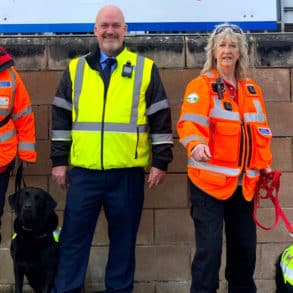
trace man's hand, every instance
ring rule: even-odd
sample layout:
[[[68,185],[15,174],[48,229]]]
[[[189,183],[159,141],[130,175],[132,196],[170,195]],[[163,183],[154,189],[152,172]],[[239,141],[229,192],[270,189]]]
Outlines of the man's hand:
[[[68,185],[68,181],[67,172],[68,166],[55,166],[57,167],[53,167],[52,170],[51,175],[52,173],[52,178],[53,182],[55,182],[60,188],[64,190],[67,189]]]
[[[153,188],[151,187],[156,186],[161,183],[162,183],[166,175],[166,171],[164,171],[154,167],[151,167],[148,179],[148,184],[149,188]]]

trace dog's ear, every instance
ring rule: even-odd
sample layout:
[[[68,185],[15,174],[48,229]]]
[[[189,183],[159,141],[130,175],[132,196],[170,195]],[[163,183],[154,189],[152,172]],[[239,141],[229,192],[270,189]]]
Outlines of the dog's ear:
[[[8,196],[8,200],[10,207],[14,210],[15,210],[17,202],[17,197],[18,193],[14,193]]]

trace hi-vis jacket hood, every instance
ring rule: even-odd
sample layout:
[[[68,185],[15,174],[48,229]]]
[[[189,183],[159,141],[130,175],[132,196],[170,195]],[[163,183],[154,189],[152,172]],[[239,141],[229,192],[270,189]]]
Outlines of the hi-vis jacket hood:
[[[19,75],[13,65],[12,57],[2,48],[0,48],[0,165],[1,169],[8,164],[17,156],[23,161],[32,162],[36,162],[35,139],[34,116],[33,114],[30,99],[26,89]]]
[[[269,166],[272,158],[270,143],[272,136],[271,131],[268,125],[263,96],[259,86],[251,79],[243,80],[238,82],[238,104],[224,90],[222,99],[219,98],[214,86],[219,75],[215,70],[205,74],[203,74],[189,83],[186,89],[180,117],[177,128],[181,143],[186,147],[189,159],[188,164],[188,175],[192,182],[207,193],[219,199],[228,199],[236,189],[240,175],[244,174],[242,181],[243,194],[246,200],[252,200],[260,170]],[[213,158],[207,162],[198,162],[191,158],[192,148],[201,143],[208,144]]]

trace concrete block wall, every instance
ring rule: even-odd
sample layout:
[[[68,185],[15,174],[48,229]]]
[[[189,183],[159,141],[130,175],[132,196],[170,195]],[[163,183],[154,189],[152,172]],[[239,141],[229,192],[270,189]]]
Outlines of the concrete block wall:
[[[205,60],[204,49],[208,35],[202,34],[189,35],[130,35],[125,39],[128,47],[154,59],[159,68],[172,108],[174,147],[174,160],[170,166],[165,183],[152,190],[146,188],[145,203],[137,243],[137,264],[135,280],[135,293],[189,293],[191,263],[195,249],[193,224],[189,214],[189,203],[186,182],[186,152],[179,143],[175,125],[178,119],[184,90],[187,82],[198,74]],[[92,35],[78,36],[73,35],[59,36],[0,36],[0,45],[5,47],[13,56],[17,67],[30,93],[36,118],[38,162],[24,171],[27,184],[43,188],[49,191],[58,202],[57,210],[61,225],[65,198],[65,193],[52,183],[50,175],[51,163],[49,159],[50,137],[50,105],[63,70],[71,57],[89,52],[95,46],[96,40]],[[262,86],[273,135],[272,147],[274,156],[273,167],[282,170],[280,200],[289,218],[293,221],[293,156],[293,105],[292,101],[293,35],[289,33],[279,34],[268,33],[266,34],[247,34],[250,46],[251,75]],[[292,240],[286,231],[282,222],[272,231],[258,230],[257,263],[255,277],[258,287],[258,292],[265,293],[274,292],[274,263],[277,256]],[[107,257],[108,242],[106,221],[103,213],[98,223],[92,246],[90,262],[87,275],[86,292],[103,289],[104,268]],[[0,293],[13,293],[13,271],[9,248],[12,232],[13,214],[6,204],[3,225],[3,241],[0,247]],[[270,224],[274,219],[274,210],[269,201],[261,202],[261,207],[258,213],[259,218],[263,223]],[[219,293],[227,292],[224,277],[225,251],[224,249]],[[14,177],[11,177],[8,194],[13,192]]]

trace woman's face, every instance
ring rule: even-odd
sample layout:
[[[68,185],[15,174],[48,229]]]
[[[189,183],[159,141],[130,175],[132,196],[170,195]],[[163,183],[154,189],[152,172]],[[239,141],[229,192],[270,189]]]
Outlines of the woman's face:
[[[216,60],[218,70],[219,69],[229,69],[234,70],[237,62],[240,56],[240,52],[238,40],[236,38],[227,37],[220,39],[217,41],[214,53],[214,57]]]

